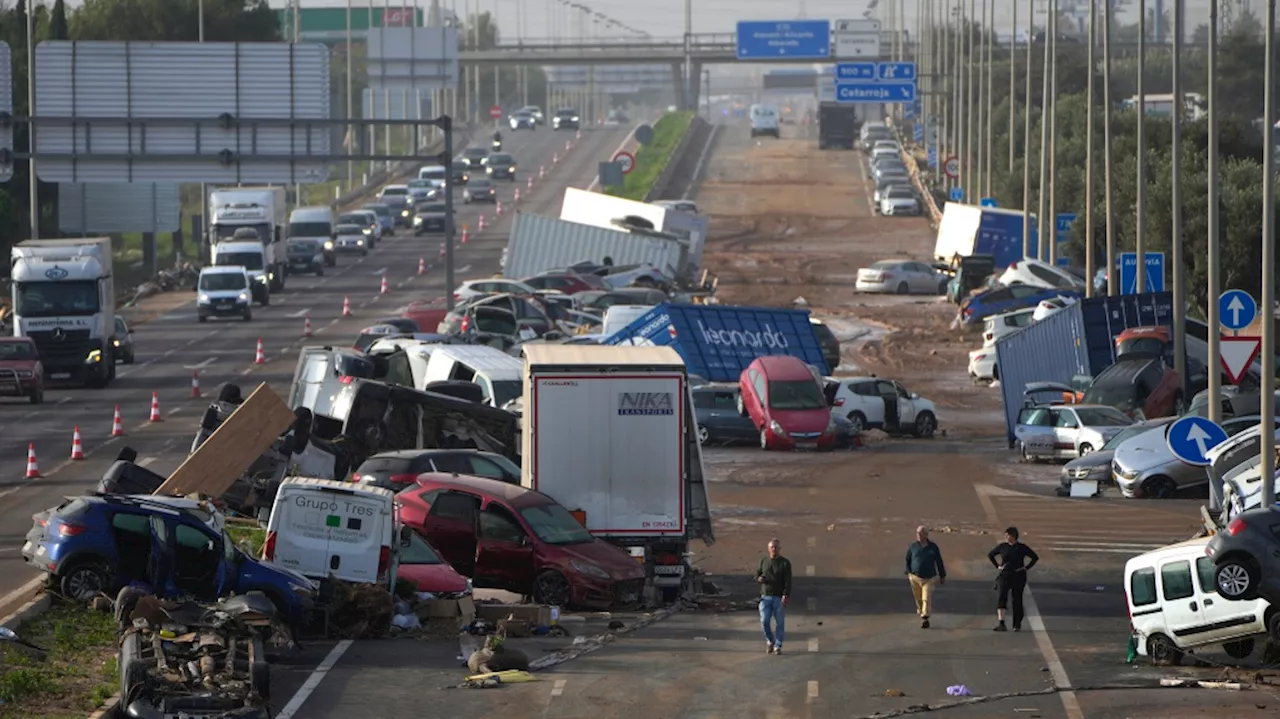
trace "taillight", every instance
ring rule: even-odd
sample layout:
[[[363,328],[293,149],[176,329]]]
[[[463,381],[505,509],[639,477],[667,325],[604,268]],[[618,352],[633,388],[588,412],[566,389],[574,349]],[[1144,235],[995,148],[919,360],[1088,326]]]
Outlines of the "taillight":
[[[391,561],[391,550],[390,546],[383,545],[380,550],[378,569],[378,575],[383,575],[389,570]]]
[[[34,523],[35,523],[42,527],[47,527],[47,519],[42,518],[38,515],[33,515],[32,518]]]
[[[842,407],[844,403],[844,398],[837,398],[832,406],[837,407]]]
[[[680,563],[681,559],[679,555],[673,554],[656,554],[653,558],[655,564],[668,565],[676,565]]]
[[[412,484],[416,481],[417,475],[413,474],[397,474],[389,476],[389,481],[393,484],[400,484],[407,485]]]
[[[274,560],[274,556],[276,541],[276,532],[267,532],[263,548],[263,559],[270,561]]]
[[[890,280],[894,279],[894,275],[891,273],[885,272],[887,273],[883,273],[882,278],[884,280]]]
[[[468,331],[470,324],[470,317],[465,315],[462,319],[459,329],[460,333],[464,333]]]
[[[59,526],[59,533],[61,536],[68,537],[80,535],[86,531],[86,526],[75,524],[64,523]]]
[[[1240,518],[1236,518],[1230,522],[1227,528],[1227,533],[1231,536],[1236,536],[1245,530],[1246,526],[1245,522]]]
[[[342,384],[350,384],[354,382],[355,378],[354,376],[347,375],[343,375],[338,378],[338,381]]]

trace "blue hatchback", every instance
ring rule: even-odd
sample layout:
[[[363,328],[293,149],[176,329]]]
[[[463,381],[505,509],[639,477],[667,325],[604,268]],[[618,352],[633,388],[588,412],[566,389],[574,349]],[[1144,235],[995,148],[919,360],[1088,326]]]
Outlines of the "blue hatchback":
[[[259,590],[271,599],[284,621],[294,625],[305,624],[313,607],[315,586],[308,578],[291,571],[259,562],[241,551],[225,532],[223,515],[206,501],[164,496],[92,494],[69,499],[60,505],[33,516],[33,525],[23,549],[24,560],[48,574],[65,597],[85,601],[105,592],[111,597],[121,586],[143,582],[160,597],[190,597],[206,601],[233,594]]]
[[[1062,296],[1080,298],[1080,293],[1068,290],[1044,288],[1027,285],[1013,285],[992,290],[967,298],[960,306],[962,320],[965,325],[975,324],[988,317],[1038,305],[1041,301]]]

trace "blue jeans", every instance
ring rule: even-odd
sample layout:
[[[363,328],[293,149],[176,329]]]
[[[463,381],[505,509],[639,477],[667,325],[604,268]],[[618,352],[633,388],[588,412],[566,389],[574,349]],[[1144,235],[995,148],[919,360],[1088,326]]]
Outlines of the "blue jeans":
[[[761,596],[759,606],[760,620],[766,642],[774,647],[781,648],[785,637],[785,609],[782,604],[782,598],[778,596]],[[776,636],[771,624],[771,619],[776,623]]]

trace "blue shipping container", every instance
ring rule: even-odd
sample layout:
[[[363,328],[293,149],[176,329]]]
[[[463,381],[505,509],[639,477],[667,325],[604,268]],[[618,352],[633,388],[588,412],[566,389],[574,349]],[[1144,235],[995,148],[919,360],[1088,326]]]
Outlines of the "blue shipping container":
[[[1171,292],[1084,299],[999,340],[996,345],[998,368],[1004,405],[1008,442],[1014,442],[1013,430],[1020,410],[1024,404],[1024,389],[1029,382],[1055,382],[1070,386],[1074,375],[1088,375],[1093,378],[1115,362],[1114,338],[1128,328],[1155,326],[1173,327]]]
[[[995,268],[1003,268],[1024,258],[1023,235],[1023,212],[1017,211],[983,208],[974,244],[973,254],[989,254],[995,256]],[[1031,247],[1032,257],[1037,251],[1037,232],[1036,217],[1031,219],[1031,230],[1032,238]]]
[[[641,343],[673,347],[684,360],[690,373],[714,382],[736,382],[742,372],[756,357],[781,354],[794,356],[816,367],[825,375],[830,371],[824,358],[821,346],[806,310],[682,304],[660,304],[607,339],[603,344],[620,345]]]

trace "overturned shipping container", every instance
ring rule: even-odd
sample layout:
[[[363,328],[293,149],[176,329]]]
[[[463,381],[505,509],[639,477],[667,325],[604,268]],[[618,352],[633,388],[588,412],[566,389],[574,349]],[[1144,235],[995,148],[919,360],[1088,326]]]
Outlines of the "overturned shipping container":
[[[669,278],[678,278],[687,261],[687,242],[674,237],[653,233],[636,233],[522,213],[515,218],[504,255],[503,277],[519,279],[550,270],[563,268],[582,262],[602,263],[607,256],[615,266],[651,264]]]

